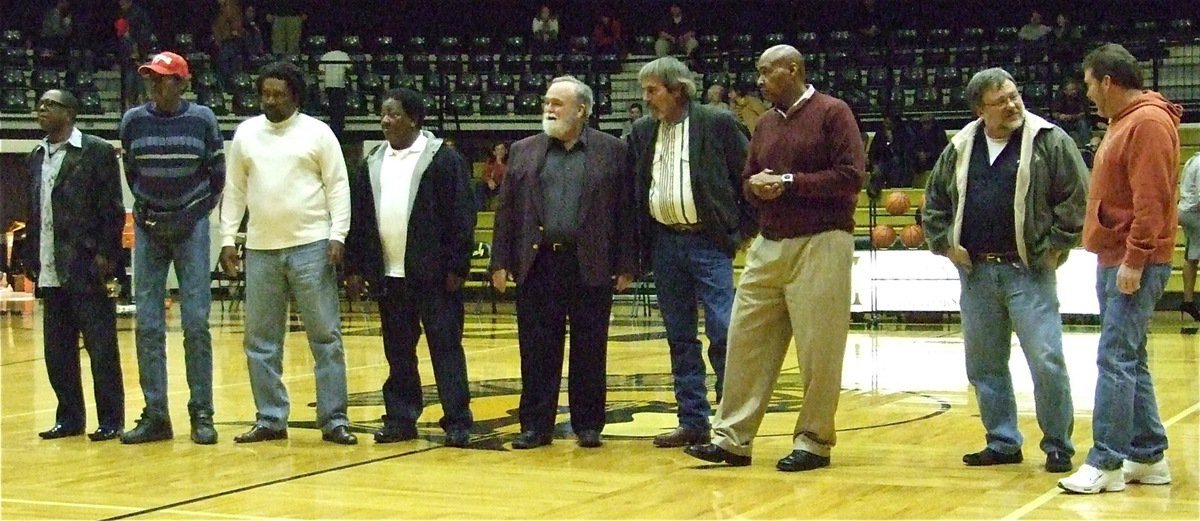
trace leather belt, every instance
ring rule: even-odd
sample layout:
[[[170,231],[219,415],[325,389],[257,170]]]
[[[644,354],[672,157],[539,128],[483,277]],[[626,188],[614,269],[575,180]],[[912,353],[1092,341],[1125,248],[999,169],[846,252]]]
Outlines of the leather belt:
[[[694,224],[665,224],[659,223],[664,227],[669,230],[676,233],[694,233],[703,231],[703,225],[698,223]]]
[[[976,263],[1009,264],[1020,263],[1021,259],[1018,253],[1012,252],[1006,253],[980,253],[972,256],[972,261]]]

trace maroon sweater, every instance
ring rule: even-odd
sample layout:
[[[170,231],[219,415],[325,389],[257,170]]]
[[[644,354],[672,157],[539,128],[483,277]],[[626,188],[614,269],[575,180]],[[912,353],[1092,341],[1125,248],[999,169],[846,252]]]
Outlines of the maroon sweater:
[[[855,225],[854,216],[858,196],[865,178],[865,147],[855,118],[849,107],[842,100],[817,92],[812,97],[789,110],[786,117],[771,109],[760,117],[750,145],[750,151],[743,174],[743,191],[746,197],[758,210],[758,217],[763,237],[774,240],[812,235],[829,230],[843,230],[852,233]],[[748,178],[768,168],[778,174],[794,173],[794,182],[790,189],[774,200],[765,201],[758,198],[750,191]]]

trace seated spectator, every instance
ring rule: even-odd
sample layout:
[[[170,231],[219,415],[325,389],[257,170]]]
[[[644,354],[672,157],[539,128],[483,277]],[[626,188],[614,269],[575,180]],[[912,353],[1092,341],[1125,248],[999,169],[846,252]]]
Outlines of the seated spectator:
[[[216,49],[216,64],[218,73],[226,91],[230,91],[232,77],[242,71],[242,59],[244,30],[242,16],[242,11],[239,0],[217,0],[219,11],[212,25],[212,34]]]
[[[552,12],[549,5],[542,5],[532,22],[532,32],[531,45],[536,52],[541,52],[546,53],[555,52],[559,47],[559,25],[558,16]]]
[[[730,86],[727,91],[730,109],[736,115],[739,120],[746,128],[748,132],[752,134],[759,118],[767,109],[766,104],[747,89],[741,86],[735,84]]]
[[[663,56],[673,53],[681,53],[690,57],[699,45],[694,27],[690,21],[684,17],[682,9],[678,4],[672,4],[669,8],[667,19],[661,27],[655,45],[656,55]]]
[[[874,197],[884,188],[904,188],[911,187],[916,173],[908,154],[913,142],[900,115],[893,115],[883,118],[881,130],[877,132],[871,142],[867,157],[871,170],[868,192]]]
[[[1067,79],[1063,86],[1052,101],[1050,109],[1052,121],[1072,136],[1078,146],[1082,147],[1088,143],[1091,137],[1091,126],[1088,119],[1089,103],[1076,79]]]
[[[506,143],[500,142],[493,146],[485,163],[479,186],[478,197],[479,210],[492,211],[495,206],[495,199],[499,192],[500,186],[506,174],[507,166],[506,167],[508,149]]]
[[[65,52],[70,44],[73,31],[73,18],[69,1],[65,0],[58,0],[55,6],[46,12],[43,18],[40,36],[42,46],[60,51]]]
[[[729,104],[726,102],[725,87],[719,84],[714,84],[709,86],[705,93],[705,104],[712,107],[728,111],[731,111]]]
[[[1050,56],[1054,62],[1066,64],[1073,64],[1081,61],[1083,56],[1084,42],[1081,28],[1071,22],[1066,14],[1059,13],[1056,18],[1056,24],[1049,36]]]
[[[245,57],[257,57],[262,56],[265,52],[265,45],[262,33],[257,17],[255,5],[247,4],[244,9],[243,26],[245,31],[244,44]]]
[[[626,138],[631,132],[633,123],[638,119],[642,117],[643,113],[642,104],[634,102],[630,104],[628,110],[628,119],[622,123],[622,131],[621,138]]]
[[[932,114],[927,113],[921,116],[920,125],[914,130],[914,143],[912,149],[915,155],[913,165],[918,172],[930,171],[937,159],[948,144],[948,139],[945,131],[936,121]]]
[[[1035,10],[1031,14],[1029,23],[1021,27],[1018,33],[1018,38],[1025,42],[1031,42],[1040,41],[1044,38],[1051,32],[1051,28],[1043,24],[1043,19],[1041,13]]]
[[[625,48],[621,22],[610,12],[606,11],[601,13],[593,29],[592,38],[593,52],[597,54],[606,53],[617,54],[623,58],[625,54]]]

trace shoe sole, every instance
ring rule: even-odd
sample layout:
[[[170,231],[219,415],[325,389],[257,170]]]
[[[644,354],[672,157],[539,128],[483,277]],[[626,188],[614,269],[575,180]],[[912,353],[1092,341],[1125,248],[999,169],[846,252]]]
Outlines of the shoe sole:
[[[127,440],[125,437],[120,438],[121,443],[124,444],[131,445],[164,441],[173,440],[173,435],[171,436],[161,437],[157,437],[142,439],[131,439]]]
[[[1171,478],[1151,477],[1147,477],[1145,478],[1127,478],[1125,482],[1128,484],[1159,485],[1166,485],[1171,483]]]
[[[1093,494],[1097,494],[1105,492],[1119,492],[1125,490],[1125,484],[1121,483],[1108,486],[1104,486],[1088,487],[1080,489],[1073,489],[1059,482],[1058,487],[1068,492],[1078,494],[1085,494],[1089,495]]]

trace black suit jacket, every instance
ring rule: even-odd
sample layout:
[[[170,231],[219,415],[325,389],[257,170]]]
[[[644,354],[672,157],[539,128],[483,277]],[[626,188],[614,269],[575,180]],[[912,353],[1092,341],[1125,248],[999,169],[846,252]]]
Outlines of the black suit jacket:
[[[590,286],[611,285],[613,276],[621,274],[637,275],[636,229],[633,222],[632,177],[628,168],[627,147],[624,141],[595,129],[585,127],[582,139],[586,140],[586,179],[579,211],[581,236],[576,251],[584,284]],[[542,243],[545,206],[540,174],[551,141],[547,134],[540,133],[514,143],[510,151],[507,176],[502,184],[495,217],[491,268],[508,270],[518,284],[522,283],[530,268]]]
[[[99,256],[104,258],[110,268],[115,267],[121,251],[121,236],[124,225],[125,211],[122,203],[119,166],[114,148],[105,140],[83,133],[81,147],[64,145],[64,159],[52,190],[55,267],[62,287],[74,292],[105,291],[104,278],[112,273],[101,274],[95,259]],[[46,151],[40,144],[28,156],[27,165],[31,178],[31,209],[23,255],[26,268],[35,279],[41,273],[40,252],[42,217],[41,212],[42,166]]]
[[[753,207],[743,198],[741,174],[748,152],[748,142],[735,116],[728,111],[691,103],[688,110],[689,124],[689,161],[694,202],[705,234],[727,254],[732,258],[742,240],[758,232]],[[636,177],[636,198],[641,241],[640,249],[643,266],[647,268],[654,235],[659,229],[649,210],[649,197],[655,148],[659,122],[648,115],[635,122],[629,138],[632,167]]]
[[[410,204],[405,255],[405,278],[434,283],[441,287],[450,272],[466,279],[470,269],[470,257],[474,247],[475,214],[469,185],[470,171],[462,156],[426,131],[429,141],[417,164],[408,201],[387,201],[387,204]],[[377,208],[381,205],[379,178],[381,165],[389,147],[385,144],[376,147],[361,163],[356,174],[350,181],[352,212],[351,223],[346,242],[346,275],[362,275],[378,290],[384,287],[381,282],[385,272],[383,249],[379,233]]]

